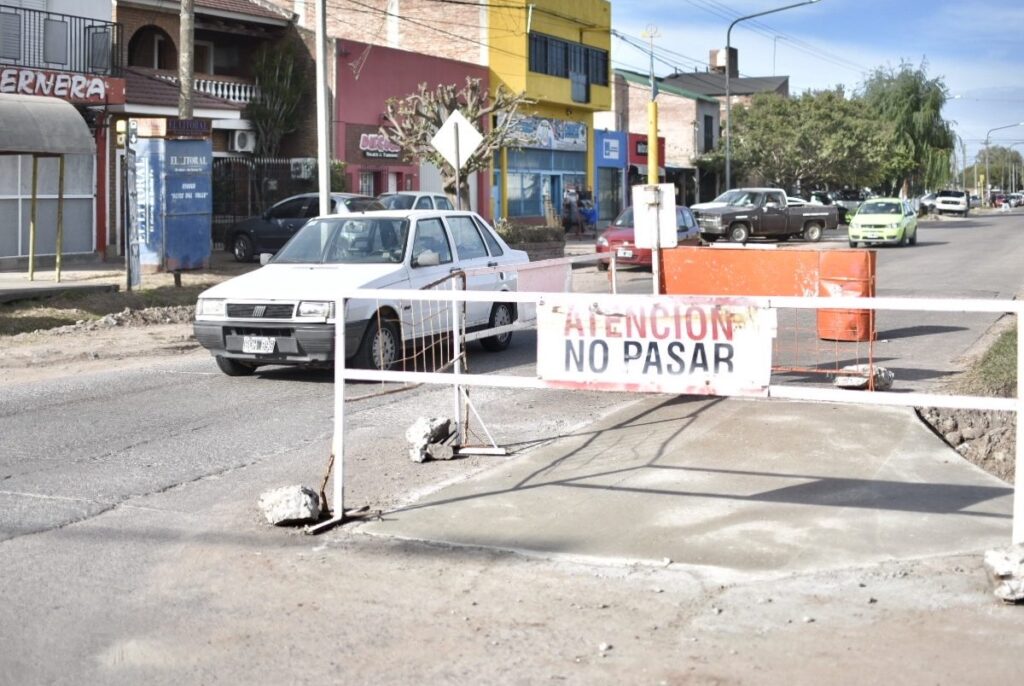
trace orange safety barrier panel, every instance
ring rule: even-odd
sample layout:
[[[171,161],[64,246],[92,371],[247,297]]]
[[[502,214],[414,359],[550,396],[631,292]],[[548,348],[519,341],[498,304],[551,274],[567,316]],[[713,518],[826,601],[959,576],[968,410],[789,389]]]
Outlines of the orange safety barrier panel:
[[[682,246],[661,251],[663,292],[667,294],[692,295],[731,295],[770,296],[856,295],[871,297],[875,292],[875,252],[868,250],[814,250],[796,249],[774,250],[714,248]],[[818,315],[818,336],[823,339],[843,341],[874,341],[874,312],[866,310],[821,310]]]

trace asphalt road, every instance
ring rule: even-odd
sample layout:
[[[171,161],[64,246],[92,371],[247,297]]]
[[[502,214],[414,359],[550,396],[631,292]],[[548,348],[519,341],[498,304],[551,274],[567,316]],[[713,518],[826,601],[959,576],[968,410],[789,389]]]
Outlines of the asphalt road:
[[[146,371],[130,370],[4,388],[0,403],[0,540],[43,531],[101,513],[126,500],[304,449],[323,454],[330,435],[333,399],[330,374],[277,368],[244,380],[222,376],[205,353],[161,362]],[[1013,298],[1022,287],[1021,269],[1024,235],[1024,216],[1014,214],[923,222],[917,247],[878,249],[878,294],[883,296]],[[976,343],[995,318],[993,314],[881,313],[875,361],[896,370],[897,390],[927,390],[959,368],[958,359]],[[522,415],[511,413],[499,401],[510,393],[480,390],[479,410],[500,440],[521,442],[523,434],[542,437],[567,426],[582,425],[629,399],[626,395],[517,391],[514,396]],[[535,335],[519,331],[510,349],[496,356],[472,348],[471,370],[529,374],[536,354]],[[361,431],[378,439],[369,452],[401,451],[402,437],[379,437],[378,418],[401,403],[385,395],[356,403],[348,418],[358,440]],[[413,407],[428,401],[446,410],[452,403],[448,390],[432,388],[408,391]],[[591,266],[574,273],[576,290],[598,291],[607,287],[606,277]],[[650,270],[628,269],[622,275],[621,291],[643,293],[650,288]],[[373,501],[387,506],[399,497],[393,488],[370,486]],[[849,350],[824,345],[825,367],[846,356]],[[786,383],[822,383],[822,376],[796,374],[780,379]],[[372,395],[377,389],[371,384],[354,384],[349,396]],[[844,248],[846,235],[836,234],[825,240]],[[404,427],[407,421],[397,412],[393,426]],[[865,355],[866,345],[858,344],[855,357]],[[409,485],[398,476],[397,491]]]
[[[64,681],[82,655],[102,654],[108,634],[121,633],[102,621],[115,605],[118,620],[152,633],[160,623],[151,617],[166,613],[168,621],[188,615],[195,603],[216,607],[206,587],[160,575],[187,542],[210,540],[225,564],[235,564],[222,546],[249,550],[260,545],[251,535],[212,530],[205,520],[229,509],[228,521],[251,528],[256,525],[255,498],[265,488],[296,482],[317,485],[329,452],[333,406],[329,374],[275,369],[248,379],[220,375],[208,354],[156,361],[150,368],[80,376],[28,385],[5,385],[0,394],[0,573],[5,601],[0,609],[0,681]],[[1021,288],[1024,218],[1012,215],[924,223],[917,247],[878,250],[878,294],[901,296],[1012,298]],[[388,508],[410,500],[418,493],[493,464],[487,457],[440,464],[426,472],[405,458],[404,428],[426,408],[443,412],[452,402],[449,389],[422,388],[374,398],[374,384],[351,384],[350,394],[366,398],[349,403],[348,418],[351,463],[372,468],[353,470],[347,489],[352,503]],[[957,361],[993,323],[992,315],[881,315],[877,359],[897,369],[897,382],[916,389],[932,386],[957,368]],[[472,396],[499,443],[518,448],[547,441],[587,426],[633,400],[620,394],[480,390]],[[510,350],[496,356],[473,352],[472,369],[528,373],[535,353],[535,337],[518,333]],[[624,291],[648,292],[650,272],[628,270]],[[574,276],[581,288],[601,288],[605,277],[589,267]],[[54,652],[60,657],[45,668],[32,661]],[[175,587],[174,604],[153,589]],[[845,235],[826,239],[845,247]],[[232,493],[210,495],[226,485]],[[104,657],[117,663],[121,653]],[[64,650],[70,638],[76,649]]]

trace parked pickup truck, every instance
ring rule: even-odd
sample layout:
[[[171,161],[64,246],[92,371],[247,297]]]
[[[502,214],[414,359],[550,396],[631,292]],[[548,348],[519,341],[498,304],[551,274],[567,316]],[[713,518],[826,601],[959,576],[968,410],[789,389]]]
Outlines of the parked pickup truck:
[[[800,207],[787,206],[786,194],[782,189],[752,188],[739,190],[725,206],[695,211],[702,239],[709,243],[724,238],[739,243],[745,243],[750,237],[761,236],[785,240],[795,236],[814,242],[819,241],[824,231],[837,229],[838,223],[837,208],[832,206],[807,205]]]

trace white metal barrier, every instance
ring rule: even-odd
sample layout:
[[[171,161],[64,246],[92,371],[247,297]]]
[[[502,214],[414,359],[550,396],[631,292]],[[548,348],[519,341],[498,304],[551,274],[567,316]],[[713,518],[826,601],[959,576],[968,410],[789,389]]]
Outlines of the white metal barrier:
[[[1003,398],[925,393],[864,392],[828,388],[798,387],[791,384],[772,384],[766,379],[762,387],[742,392],[703,392],[708,395],[743,395],[774,399],[912,407],[930,407],[1016,412],[1016,471],[1014,489],[1012,543],[1024,543],[1024,424],[1021,420],[1024,407],[1024,301],[904,298],[819,297],[764,297],[649,295],[549,292],[515,292],[364,289],[341,292],[338,296],[335,312],[344,313],[347,300],[388,300],[441,302],[450,304],[454,312],[467,303],[511,302],[523,306],[536,305],[555,300],[563,304],[578,305],[581,311],[590,311],[599,304],[605,309],[624,308],[640,298],[671,302],[680,306],[741,308],[774,314],[779,309],[813,310],[837,309],[967,313],[1009,313],[1017,316],[1017,386],[1015,398]],[[344,319],[338,316],[336,341],[334,434],[332,452],[334,456],[333,518],[315,529],[320,530],[341,522],[344,516],[344,416],[345,382],[349,380],[452,385],[455,392],[455,406],[458,414],[464,386],[521,389],[565,388],[567,384],[554,382],[535,376],[466,374],[457,363],[451,373],[394,371],[378,371],[345,367]],[[559,264],[593,260],[591,256],[554,261]],[[454,316],[454,333],[459,330],[459,316]],[[480,335],[494,335],[492,330]]]

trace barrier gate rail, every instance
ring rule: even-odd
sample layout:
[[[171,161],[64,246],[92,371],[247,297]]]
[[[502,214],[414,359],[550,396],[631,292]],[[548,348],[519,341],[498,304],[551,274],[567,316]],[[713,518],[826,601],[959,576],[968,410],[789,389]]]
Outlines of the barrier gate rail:
[[[336,335],[335,372],[335,409],[332,448],[334,467],[332,519],[308,530],[315,534],[344,521],[344,424],[345,382],[351,380],[452,385],[457,418],[462,421],[461,403],[466,399],[462,390],[473,386],[517,389],[584,388],[602,390],[602,384],[572,384],[531,376],[465,373],[462,364],[462,308],[468,303],[513,302],[522,310],[555,301],[564,306],[578,306],[580,312],[589,312],[599,302],[607,309],[623,308],[643,297],[658,302],[670,301],[681,307],[745,308],[750,312],[771,314],[771,321],[779,310],[849,309],[930,312],[1012,314],[1016,316],[1018,370],[1024,370],[1024,310],[1023,301],[912,298],[810,297],[638,295],[596,293],[467,291],[455,289],[456,280],[451,283],[452,290],[354,289],[338,293],[336,331],[344,331],[345,304],[350,300],[443,303],[450,305],[454,362],[449,373],[434,371],[383,371],[349,368],[343,362],[346,358],[345,335]],[[1016,463],[1013,506],[1012,543],[1024,543],[1024,447],[1024,422],[1019,421],[1024,409],[1024,374],[1018,372],[1016,398],[1005,398],[913,392],[859,391],[770,383],[770,375],[757,387],[701,386],[676,392],[637,384],[628,389],[619,384],[608,390],[713,395],[726,395],[785,400],[1016,412]],[[542,364],[539,335],[537,368]],[[518,323],[504,329],[531,327]]]

